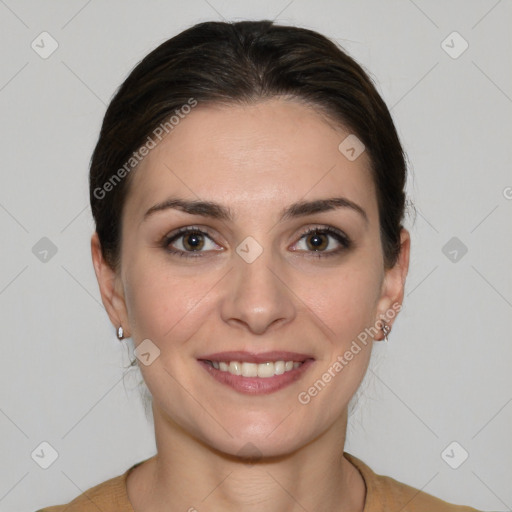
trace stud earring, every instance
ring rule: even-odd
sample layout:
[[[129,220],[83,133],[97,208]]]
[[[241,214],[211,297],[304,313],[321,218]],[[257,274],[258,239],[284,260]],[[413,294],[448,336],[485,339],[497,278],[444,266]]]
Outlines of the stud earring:
[[[384,341],[388,342],[388,335],[391,331],[391,328],[387,323],[383,322],[383,325],[382,330],[384,334]]]
[[[117,330],[117,336],[119,340],[122,340],[124,337],[124,333],[123,328],[124,327],[120,326],[119,327]]]

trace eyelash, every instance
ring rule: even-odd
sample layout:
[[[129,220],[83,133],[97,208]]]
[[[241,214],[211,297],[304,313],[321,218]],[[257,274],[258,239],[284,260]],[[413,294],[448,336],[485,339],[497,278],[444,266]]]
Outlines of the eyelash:
[[[327,226],[322,227],[316,227],[308,229],[300,235],[299,241],[311,234],[326,234],[332,236],[341,246],[340,248],[326,252],[324,251],[303,251],[309,253],[309,256],[321,258],[329,257],[338,255],[342,252],[352,247],[352,241],[342,232],[334,228]],[[208,232],[196,227],[191,226],[183,228],[172,234],[165,236],[161,244],[165,251],[171,254],[191,258],[202,257],[202,251],[185,251],[168,248],[170,244],[187,234],[192,233],[200,234],[209,238],[213,241]]]

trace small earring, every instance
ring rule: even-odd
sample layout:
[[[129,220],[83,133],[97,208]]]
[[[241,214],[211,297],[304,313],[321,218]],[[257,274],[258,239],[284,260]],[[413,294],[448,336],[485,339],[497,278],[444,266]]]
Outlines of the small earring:
[[[124,333],[122,325],[121,327],[120,325],[117,331],[117,336],[119,340],[122,340],[124,337]]]
[[[387,323],[383,322],[383,325],[382,330],[384,334],[384,341],[386,342],[390,341],[388,339],[388,335],[391,331],[391,328]]]

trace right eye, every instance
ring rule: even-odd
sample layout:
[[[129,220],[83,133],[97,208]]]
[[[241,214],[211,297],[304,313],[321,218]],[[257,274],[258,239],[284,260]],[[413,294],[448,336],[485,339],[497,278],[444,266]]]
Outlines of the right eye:
[[[204,252],[211,250],[223,249],[216,244],[208,234],[208,233],[196,227],[187,227],[179,230],[166,236],[162,244],[167,252],[184,257],[199,257]],[[209,243],[211,247],[207,247]]]

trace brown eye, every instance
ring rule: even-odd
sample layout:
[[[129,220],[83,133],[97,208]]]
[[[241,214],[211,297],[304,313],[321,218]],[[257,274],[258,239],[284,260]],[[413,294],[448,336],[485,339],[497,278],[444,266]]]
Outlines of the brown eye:
[[[323,233],[315,233],[307,235],[306,239],[306,243],[309,249],[315,251],[322,251],[329,246],[329,240],[327,235]]]
[[[217,252],[223,248],[214,242],[211,236],[205,231],[196,227],[187,227],[165,237],[161,243],[162,247],[168,252],[174,255],[189,257],[199,257],[204,256],[208,253]]]
[[[310,229],[303,233],[297,244],[298,249],[292,249],[295,251],[303,252],[307,255],[319,257],[335,256],[352,247],[352,241],[341,231],[332,227],[320,227]]]
[[[187,234],[183,235],[183,247],[188,251],[192,251],[199,250],[203,248],[205,242],[204,237],[201,233],[197,232],[187,233]]]

